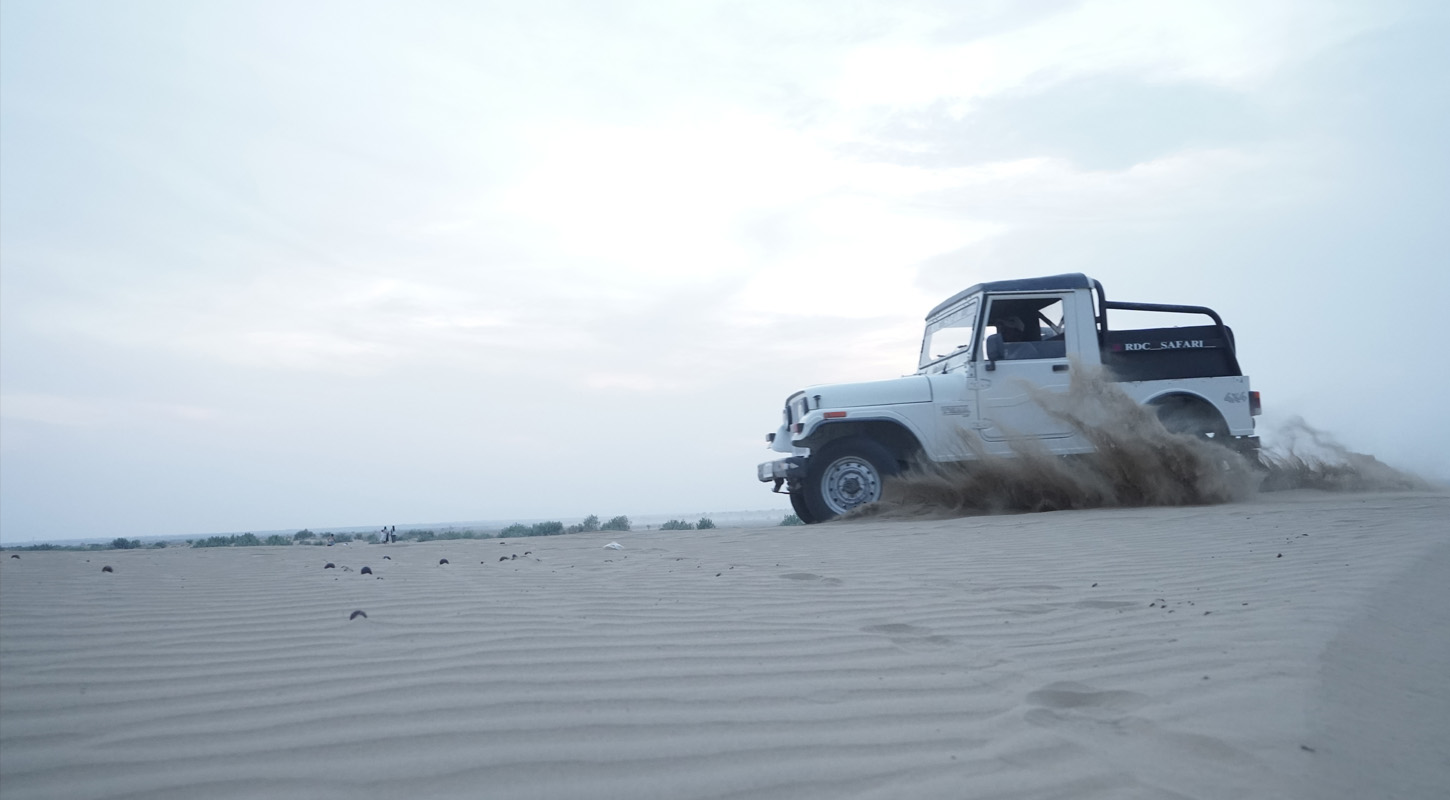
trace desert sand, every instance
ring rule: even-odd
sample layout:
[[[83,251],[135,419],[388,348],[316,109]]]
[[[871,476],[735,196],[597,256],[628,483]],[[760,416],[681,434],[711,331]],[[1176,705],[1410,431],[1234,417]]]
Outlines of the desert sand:
[[[1217,506],[1092,510],[927,521],[877,519],[792,528],[586,534],[545,538],[316,547],[25,553],[0,557],[0,795],[20,798],[728,798],[1441,798],[1450,791],[1450,494],[1435,492],[1360,494],[1293,492]]]

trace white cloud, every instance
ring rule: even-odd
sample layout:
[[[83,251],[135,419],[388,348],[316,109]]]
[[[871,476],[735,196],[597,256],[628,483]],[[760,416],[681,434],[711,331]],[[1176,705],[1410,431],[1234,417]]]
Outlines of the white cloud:
[[[219,419],[221,415],[218,409],[191,405],[114,399],[99,399],[47,394],[17,393],[0,394],[0,416],[11,420],[77,428],[98,427],[108,425],[146,423],[204,423]]]
[[[0,416],[10,419],[65,426],[92,426],[100,424],[109,416],[106,409],[94,403],[62,396],[24,393],[8,393],[0,396]]]
[[[873,106],[918,107],[945,102],[960,115],[969,112],[973,101],[1012,90],[1036,88],[1086,75],[1109,73],[1133,74],[1149,82],[1200,81],[1243,88],[1260,81],[1287,62],[1300,59],[1394,18],[1393,8],[1351,3],[1232,0],[1185,0],[1169,3],[1152,0],[1091,0],[1031,23],[961,43],[924,43],[920,25],[849,50],[843,57],[833,96],[846,110]]]

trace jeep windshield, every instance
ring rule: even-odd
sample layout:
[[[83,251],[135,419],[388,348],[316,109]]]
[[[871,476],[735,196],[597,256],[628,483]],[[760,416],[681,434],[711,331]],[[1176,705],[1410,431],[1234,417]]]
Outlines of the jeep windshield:
[[[944,370],[960,361],[969,360],[973,351],[975,331],[981,295],[972,295],[927,322],[919,362],[919,371],[925,371],[930,367],[936,367],[936,371]]]

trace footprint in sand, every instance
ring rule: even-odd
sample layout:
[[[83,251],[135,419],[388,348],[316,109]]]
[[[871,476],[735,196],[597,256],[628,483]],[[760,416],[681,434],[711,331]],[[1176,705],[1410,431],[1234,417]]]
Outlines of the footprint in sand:
[[[818,574],[799,572],[783,574],[781,577],[788,580],[807,582],[817,582],[823,585],[840,585],[843,583],[840,579],[823,577]]]
[[[1134,692],[1118,690],[1098,691],[1084,684],[1073,682],[1057,682],[1028,694],[1026,699],[1029,704],[1037,707],[1027,712],[1025,718],[1030,724],[1051,725],[1084,720],[1108,724],[1117,724],[1123,721],[1129,713],[1150,703],[1148,696]]]
[[[1124,601],[1088,600],[1079,602],[1072,604],[1076,608],[1111,609],[1125,609],[1135,607],[1139,605],[1139,603]]]
[[[930,628],[899,623],[866,626],[860,629],[862,632],[886,636],[893,644],[908,650],[937,649],[955,644],[953,640],[949,637],[934,634]]]
[[[1145,718],[1134,716],[1132,712],[1152,703],[1147,695],[1129,691],[1099,691],[1080,683],[1059,681],[1026,695],[1027,704],[1036,706],[1023,716],[1028,723],[1046,727],[1065,726],[1093,735],[1105,728],[1121,733],[1135,734],[1147,753],[1161,760],[1181,763],[1185,757],[1220,763],[1251,765],[1257,763],[1255,757],[1218,738],[1201,734],[1165,730]]]

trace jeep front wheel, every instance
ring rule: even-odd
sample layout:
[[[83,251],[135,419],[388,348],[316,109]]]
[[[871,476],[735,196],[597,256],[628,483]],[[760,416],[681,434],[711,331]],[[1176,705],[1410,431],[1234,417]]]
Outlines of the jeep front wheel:
[[[810,510],[805,498],[805,493],[803,489],[796,491],[790,491],[789,496],[792,507],[797,517],[805,524],[810,524],[817,521]]]
[[[884,479],[899,473],[897,461],[888,450],[873,440],[862,437],[851,437],[831,442],[810,455],[803,487],[803,500],[814,522],[825,522],[863,505],[881,500]]]

